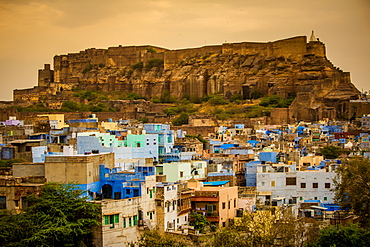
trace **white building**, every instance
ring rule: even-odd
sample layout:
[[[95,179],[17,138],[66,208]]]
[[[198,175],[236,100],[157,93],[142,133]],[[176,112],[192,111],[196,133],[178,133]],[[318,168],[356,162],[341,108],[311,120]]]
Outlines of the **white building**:
[[[179,188],[177,183],[168,183],[164,182],[162,183],[157,183],[156,200],[157,224],[158,228],[163,231],[176,231],[181,230],[187,227],[189,218],[188,212],[184,213],[181,213],[181,205],[178,204],[181,203],[180,196],[178,189]]]
[[[102,218],[102,225],[94,234],[94,246],[107,246],[112,247],[125,246],[129,246],[129,243],[137,241],[144,229],[152,229],[156,227],[157,218],[155,210],[155,196],[148,192],[149,188],[154,188],[156,183],[155,179],[155,175],[145,177],[145,185],[142,186],[142,195],[143,196],[117,200],[109,199],[104,199],[100,201],[95,201],[95,203],[101,204]]]
[[[257,166],[256,183],[257,197],[263,205],[271,203],[274,205],[300,204],[306,200],[319,200],[323,203],[334,203],[334,194],[331,190],[333,187],[333,179],[336,175],[335,171],[335,165],[331,165],[328,170],[324,169],[297,171],[295,165],[283,165],[279,166],[274,169],[270,164],[262,164]]]

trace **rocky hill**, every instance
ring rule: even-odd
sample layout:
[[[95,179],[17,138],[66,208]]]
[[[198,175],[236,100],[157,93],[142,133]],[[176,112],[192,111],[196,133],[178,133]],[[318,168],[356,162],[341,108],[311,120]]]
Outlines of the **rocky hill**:
[[[324,118],[347,118],[346,114],[349,100],[358,98],[359,92],[351,82],[349,72],[344,72],[332,64],[326,57],[325,46],[322,42],[314,39],[307,42],[306,36],[300,36],[273,42],[261,43],[246,42],[179,50],[173,50],[152,46],[111,47],[107,49],[88,49],[82,52],[54,56],[54,70],[50,70],[50,65],[39,71],[38,86],[31,89],[19,90],[14,90],[14,101],[19,104],[37,102],[42,102],[52,108],[60,108],[65,100],[70,99],[74,92],[90,90],[91,91],[134,93],[148,100],[160,99],[167,95],[178,99],[187,98],[195,102],[206,95],[221,94],[227,99],[234,97],[239,97],[245,100],[257,98],[266,95],[278,95],[283,98],[296,96],[287,114],[288,121],[305,120],[316,120]]]

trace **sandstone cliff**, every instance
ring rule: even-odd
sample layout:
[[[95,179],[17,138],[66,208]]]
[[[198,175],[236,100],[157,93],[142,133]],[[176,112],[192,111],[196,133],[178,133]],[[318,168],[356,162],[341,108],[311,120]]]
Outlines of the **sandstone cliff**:
[[[243,99],[248,99],[263,95],[279,95],[284,98],[294,93],[297,97],[291,106],[289,116],[291,120],[317,120],[323,118],[345,118],[346,104],[350,99],[357,99],[359,92],[350,81],[350,76],[348,72],[344,72],[337,68],[326,58],[325,45],[319,41],[313,41],[307,42],[307,37],[301,36],[272,42],[262,43],[245,42],[232,44],[226,44],[191,49],[173,50],[151,46],[111,47],[107,49],[88,49],[82,52],[54,56],[54,71],[47,65],[39,73],[38,86],[32,89],[14,91],[14,102],[35,102],[55,100],[64,100],[68,98],[72,90],[89,90],[131,92],[144,96],[147,100],[160,97],[167,93],[179,99],[185,97],[193,99],[199,98],[209,94],[222,93],[226,99],[236,94],[242,95]]]

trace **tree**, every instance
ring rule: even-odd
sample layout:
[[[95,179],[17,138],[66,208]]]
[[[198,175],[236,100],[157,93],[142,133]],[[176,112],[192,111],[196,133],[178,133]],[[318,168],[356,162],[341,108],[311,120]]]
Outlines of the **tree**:
[[[321,154],[324,156],[324,159],[335,159],[339,157],[341,153],[341,149],[339,147],[335,146],[326,146],[320,149]]]
[[[188,114],[183,112],[182,114],[181,112],[181,115],[173,120],[172,123],[175,126],[180,126],[184,124],[188,124],[189,118]]]
[[[47,183],[41,190],[40,195],[32,195],[27,197],[27,201],[31,206],[27,207],[23,212],[19,214],[3,216],[0,221],[0,243],[4,246],[92,246],[92,238],[93,228],[101,224],[101,220],[100,205],[88,202],[82,195],[82,191],[76,189],[74,186],[54,183]]]
[[[204,215],[194,212],[193,212],[188,216],[190,216],[189,221],[189,225],[194,226],[194,229],[198,230],[203,233],[205,226],[209,225],[209,223],[207,219]]]
[[[365,158],[356,158],[352,159],[348,159],[344,160],[342,164],[335,170],[337,174],[334,180],[334,184],[335,200],[340,204],[342,208],[352,210],[356,215],[360,216],[360,221],[362,225],[366,227],[370,227],[370,160]]]
[[[354,246],[352,247],[363,246],[367,246],[370,242],[370,231],[366,229],[360,227],[356,225],[343,226],[339,225],[339,229],[333,226],[330,226],[326,228],[321,229],[319,235],[317,239],[307,244],[309,247],[330,246],[343,247],[347,247]]]

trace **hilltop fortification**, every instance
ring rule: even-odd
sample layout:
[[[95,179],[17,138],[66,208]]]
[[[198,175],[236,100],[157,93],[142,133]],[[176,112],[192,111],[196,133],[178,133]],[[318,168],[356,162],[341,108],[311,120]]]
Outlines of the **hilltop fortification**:
[[[54,56],[54,70],[47,65],[39,71],[38,86],[31,89],[19,90],[14,90],[14,102],[19,103],[42,102],[53,108],[58,108],[64,100],[70,99],[71,92],[78,90],[109,91],[131,92],[144,96],[147,100],[161,97],[166,93],[177,98],[199,98],[209,94],[222,93],[227,99],[237,94],[242,95],[243,99],[249,99],[261,95],[279,95],[284,98],[295,93],[296,98],[292,105],[288,115],[291,120],[316,120],[327,117],[341,118],[348,107],[347,102],[351,99],[357,99],[359,92],[350,81],[350,75],[336,67],[326,58],[326,50],[323,42],[316,40],[307,41],[307,36],[300,36],[271,42],[261,43],[254,42],[226,43],[221,45],[207,46],[196,48],[173,50],[149,45],[143,46],[122,46],[99,49],[92,48],[76,53]]]

